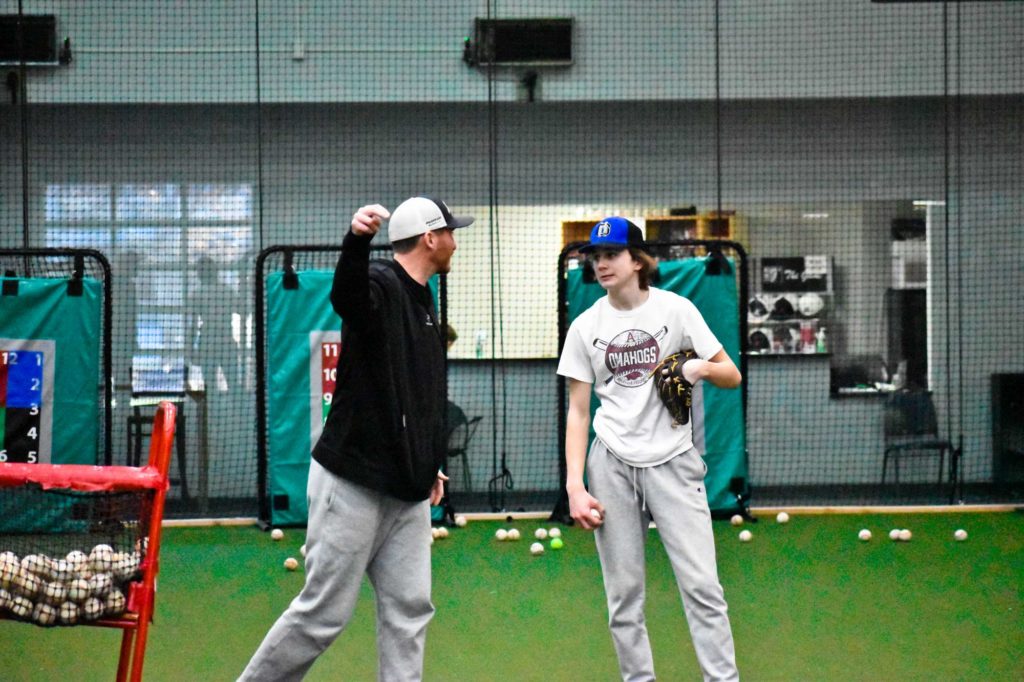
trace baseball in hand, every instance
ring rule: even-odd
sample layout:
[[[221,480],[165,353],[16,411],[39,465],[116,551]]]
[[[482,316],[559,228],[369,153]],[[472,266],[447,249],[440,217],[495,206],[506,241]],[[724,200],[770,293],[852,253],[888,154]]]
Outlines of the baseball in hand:
[[[603,516],[601,512],[596,508],[591,508],[590,513],[592,517],[595,521],[600,522],[603,520]]]
[[[684,377],[690,384],[694,384],[701,379],[701,374],[705,361],[698,359],[690,359],[685,362],[682,367],[682,372]]]
[[[353,233],[361,235],[372,235],[377,233],[381,226],[384,220],[390,219],[390,213],[386,208],[379,204],[373,204],[362,207],[354,214],[351,226]]]

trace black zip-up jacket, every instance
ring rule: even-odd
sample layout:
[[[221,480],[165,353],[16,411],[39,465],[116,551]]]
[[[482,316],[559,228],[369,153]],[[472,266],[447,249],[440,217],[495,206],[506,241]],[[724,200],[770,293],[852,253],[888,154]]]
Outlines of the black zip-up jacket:
[[[335,392],[321,437],[311,455],[328,470],[345,479],[409,502],[427,499],[446,454],[445,413],[447,401],[444,340],[429,287],[416,283],[396,261],[369,261],[370,239],[350,232],[345,236],[329,299],[343,322]]]

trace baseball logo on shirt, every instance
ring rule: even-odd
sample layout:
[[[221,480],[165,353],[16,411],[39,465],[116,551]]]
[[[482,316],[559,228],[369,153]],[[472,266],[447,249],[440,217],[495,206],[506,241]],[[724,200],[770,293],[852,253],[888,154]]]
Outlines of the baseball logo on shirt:
[[[598,339],[594,339],[594,346],[605,351],[605,363],[612,376],[605,383],[614,380],[617,384],[627,387],[641,386],[650,378],[652,370],[657,363],[660,355],[658,340],[667,333],[667,328],[663,327],[654,336],[644,330],[632,329],[624,331],[617,335],[609,342]]]

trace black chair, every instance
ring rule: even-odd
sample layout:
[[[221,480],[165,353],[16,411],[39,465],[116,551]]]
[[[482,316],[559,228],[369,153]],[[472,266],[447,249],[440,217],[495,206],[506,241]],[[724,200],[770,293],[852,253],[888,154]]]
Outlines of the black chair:
[[[469,445],[483,416],[476,416],[470,419],[460,407],[449,400],[447,414],[448,442],[447,455],[449,459],[462,457],[462,474],[464,491],[472,491],[472,483],[468,458]]]
[[[899,486],[900,459],[938,457],[938,484],[942,484],[946,475],[945,468],[946,453],[950,452],[950,483],[954,483],[955,458],[957,454],[951,442],[939,436],[937,418],[930,392],[917,389],[895,391],[887,398],[884,408],[884,449],[882,483],[886,482],[889,460],[893,462],[895,483]]]
[[[132,466],[140,466],[143,441],[152,436],[153,417],[145,415],[147,411],[151,412],[151,401],[132,401],[132,414],[127,417],[127,465]],[[187,480],[186,441],[186,424],[184,400],[174,396],[168,396],[163,400],[172,403],[176,407],[175,426],[175,447],[179,478],[169,478],[171,485],[178,484],[182,501],[186,502],[190,499]]]

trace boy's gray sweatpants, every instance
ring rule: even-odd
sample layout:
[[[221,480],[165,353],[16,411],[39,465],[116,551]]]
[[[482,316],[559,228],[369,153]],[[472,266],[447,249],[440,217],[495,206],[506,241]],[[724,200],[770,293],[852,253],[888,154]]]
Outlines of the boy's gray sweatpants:
[[[588,455],[586,468],[590,493],[605,506],[604,524],[596,530],[595,539],[602,567],[609,612],[609,624],[623,680],[635,682],[655,679],[652,654],[645,622],[645,545],[650,519],[655,522],[675,574],[696,655],[706,680],[738,680],[733,639],[722,588],[718,578],[714,540],[704,481],[706,466],[696,449],[691,449],[660,465],[644,468],[633,467],[616,458],[599,439],[595,439]]]
[[[306,541],[306,581],[303,589],[274,624],[239,679],[279,682],[302,679],[320,654],[337,638],[352,617],[364,574],[369,577],[375,594],[377,616],[378,678],[385,681],[422,679],[426,628],[435,610],[430,599],[431,575],[429,501],[405,502],[334,476],[313,459],[311,463],[307,489],[309,513]]]

